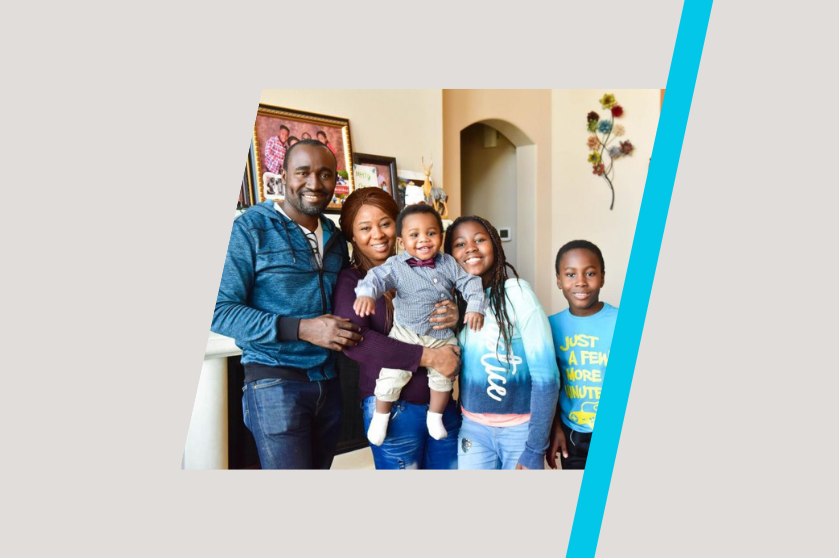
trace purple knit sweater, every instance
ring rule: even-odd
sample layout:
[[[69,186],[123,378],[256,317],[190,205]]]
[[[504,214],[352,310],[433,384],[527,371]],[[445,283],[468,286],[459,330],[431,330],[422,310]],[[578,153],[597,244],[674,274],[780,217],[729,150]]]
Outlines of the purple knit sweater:
[[[340,272],[334,292],[334,314],[349,319],[361,328],[361,334],[364,340],[355,347],[344,349],[344,354],[359,363],[360,373],[359,380],[360,396],[362,400],[374,394],[375,384],[382,367],[386,367],[413,371],[414,375],[402,390],[400,400],[415,404],[429,404],[430,395],[425,368],[419,368],[423,347],[406,343],[389,338],[385,330],[386,314],[386,303],[383,296],[376,300],[375,314],[364,318],[358,317],[352,307],[356,297],[354,290],[363,275],[355,268],[346,268]]]

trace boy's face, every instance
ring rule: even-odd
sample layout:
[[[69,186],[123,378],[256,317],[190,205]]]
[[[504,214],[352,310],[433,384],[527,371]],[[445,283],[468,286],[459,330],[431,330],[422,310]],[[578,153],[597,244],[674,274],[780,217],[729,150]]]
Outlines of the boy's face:
[[[406,216],[402,222],[402,230],[398,239],[399,245],[413,257],[422,260],[427,260],[436,256],[442,246],[442,232],[434,215],[426,213],[419,213]]]
[[[586,249],[581,248],[570,250],[562,255],[557,276],[557,284],[568,302],[570,313],[575,316],[584,317],[593,315],[600,311],[602,306],[599,300],[599,293],[605,282],[605,276],[598,258],[594,253]]]

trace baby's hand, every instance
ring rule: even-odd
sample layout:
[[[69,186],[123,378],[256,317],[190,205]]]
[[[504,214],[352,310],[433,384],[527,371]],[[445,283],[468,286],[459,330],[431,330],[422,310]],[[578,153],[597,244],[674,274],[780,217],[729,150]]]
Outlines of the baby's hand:
[[[353,308],[359,317],[365,317],[372,314],[375,314],[375,302],[374,298],[362,296],[357,298],[353,305]]]
[[[482,314],[474,312],[467,312],[465,315],[464,323],[469,325],[470,329],[477,332],[481,330],[483,325],[484,317]]]

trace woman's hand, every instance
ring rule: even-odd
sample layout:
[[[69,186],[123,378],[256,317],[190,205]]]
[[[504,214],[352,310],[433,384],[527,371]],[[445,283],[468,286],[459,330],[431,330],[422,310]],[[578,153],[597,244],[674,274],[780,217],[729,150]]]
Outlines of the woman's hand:
[[[457,375],[460,365],[460,347],[456,345],[448,345],[438,348],[434,348],[424,347],[420,363],[421,366],[430,367],[438,371],[442,375],[449,379],[454,379]]]
[[[430,317],[429,322],[436,324],[432,329],[436,330],[451,329],[457,325],[459,320],[459,314],[457,306],[452,300],[446,300],[435,304],[435,308]]]

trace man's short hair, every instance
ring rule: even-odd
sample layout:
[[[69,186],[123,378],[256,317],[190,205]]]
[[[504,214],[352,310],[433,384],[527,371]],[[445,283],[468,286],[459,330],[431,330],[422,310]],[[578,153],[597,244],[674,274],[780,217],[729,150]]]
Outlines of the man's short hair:
[[[337,158],[327,146],[318,140],[310,139],[303,139],[287,148],[283,162],[283,170],[287,172],[288,164],[292,151],[300,146],[307,145],[317,146],[317,147],[326,149],[332,156],[335,161],[335,166],[337,171]]]

